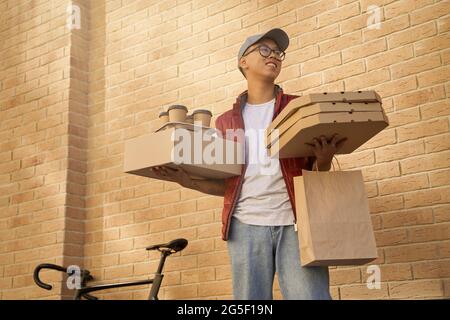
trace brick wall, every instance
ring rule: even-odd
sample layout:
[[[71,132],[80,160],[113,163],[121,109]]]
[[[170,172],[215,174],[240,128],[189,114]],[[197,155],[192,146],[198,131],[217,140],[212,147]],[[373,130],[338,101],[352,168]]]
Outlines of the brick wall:
[[[242,41],[249,35],[279,26],[289,33],[291,42],[278,82],[287,93],[302,95],[311,92],[354,90],[375,90],[380,93],[391,123],[389,127],[351,155],[338,156],[343,169],[362,169],[365,178],[380,257],[376,262],[381,268],[381,290],[368,290],[366,267],[331,268],[332,295],[335,299],[376,298],[441,298],[450,296],[450,175],[449,130],[450,60],[450,1],[370,0],[348,1],[138,1],[118,0],[74,1],[81,9],[81,29],[68,30],[66,9],[70,1],[8,1],[0,1],[0,239],[0,299],[29,298],[66,298],[70,296],[59,273],[47,272],[43,278],[58,284],[52,292],[35,287],[30,276],[34,266],[41,262],[83,265],[93,273],[98,283],[146,278],[156,269],[159,255],[144,251],[145,246],[179,237],[186,237],[190,244],[184,251],[168,258],[160,297],[166,299],[201,299],[232,298],[230,266],[225,242],[220,239],[222,199],[179,187],[175,184],[128,175],[122,172],[124,141],[155,130],[160,109],[176,102],[191,107],[207,107],[216,116],[231,107],[237,95],[246,89],[246,82],[236,67],[236,54]],[[145,299],[149,290],[145,287],[104,292],[102,299]],[[368,5],[380,6],[381,29],[367,29]],[[276,282],[274,292],[277,299],[282,298]]]
[[[69,105],[68,94],[70,71],[70,34],[65,27],[67,1],[1,1],[0,6],[1,18],[1,51],[0,132],[0,242],[0,285],[1,299],[16,299],[45,297],[58,298],[62,292],[61,275],[56,273],[46,273],[43,278],[56,283],[53,291],[45,291],[33,285],[31,274],[35,265],[42,261],[60,264],[65,264],[66,198],[68,142],[68,111]]]

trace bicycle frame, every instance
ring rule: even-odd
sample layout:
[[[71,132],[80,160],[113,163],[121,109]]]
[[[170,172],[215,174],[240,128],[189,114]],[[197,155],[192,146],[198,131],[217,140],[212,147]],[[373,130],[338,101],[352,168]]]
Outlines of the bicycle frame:
[[[110,284],[90,286],[86,286],[86,282],[93,279],[88,270],[81,270],[81,288],[75,290],[73,298],[75,300],[81,300],[81,298],[85,298],[88,300],[97,300],[98,298],[89,294],[92,292],[122,287],[135,286],[148,284],[152,284],[148,298],[148,300],[158,300],[158,293],[164,276],[162,273],[163,267],[166,259],[172,252],[169,250],[158,250],[162,253],[157,271],[152,279],[139,281]],[[52,286],[42,282],[39,278],[39,271],[42,269],[51,269],[67,273],[67,269],[58,265],[48,264],[40,264],[34,271],[34,280],[38,286],[51,291]]]

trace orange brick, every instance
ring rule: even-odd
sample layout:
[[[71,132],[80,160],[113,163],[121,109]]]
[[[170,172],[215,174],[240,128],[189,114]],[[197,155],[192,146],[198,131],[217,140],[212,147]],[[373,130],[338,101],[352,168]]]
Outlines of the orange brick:
[[[442,171],[438,171],[430,173],[429,172],[430,186],[433,187],[437,187],[441,186],[448,185],[450,184],[450,170],[440,170]]]
[[[124,201],[121,202],[121,207],[124,212],[134,211],[142,209],[147,209],[149,206],[149,201],[148,197],[143,197],[141,198]]]
[[[198,293],[199,297],[209,296],[216,295],[227,295],[232,294],[232,284],[230,280],[224,280],[222,281],[211,281],[213,282],[200,283],[198,286]]]
[[[181,226],[183,227],[187,227],[191,226],[204,224],[211,223],[214,221],[214,212],[212,211],[208,211],[204,212],[198,212],[193,214],[185,215],[181,216]]]
[[[230,259],[227,251],[222,251],[224,252],[218,252],[203,254],[198,256],[198,263],[199,267],[214,266],[218,265],[229,264],[230,263]]]
[[[381,215],[383,228],[389,228],[404,227],[412,225],[416,225],[427,224],[433,223],[433,214],[432,209],[428,208],[422,209],[417,209],[402,211],[393,212]]]
[[[131,239],[126,239],[114,241],[110,241],[106,243],[105,244],[104,253],[113,253],[132,250],[133,246],[133,238],[129,238]]]
[[[375,156],[378,162],[382,162],[403,159],[405,158],[423,154],[425,150],[423,143],[418,142],[405,142],[385,147],[376,149],[375,152]]]
[[[199,239],[201,239],[213,237],[217,237],[221,236],[221,222],[214,222],[216,223],[212,224],[198,226],[198,235]]]
[[[113,215],[115,216],[107,217],[105,220],[105,227],[108,228],[125,225],[133,223],[133,215],[129,213],[124,213],[126,214]]]
[[[194,199],[201,197],[199,196],[204,196],[204,194],[198,191],[190,189],[183,188],[180,192],[180,200],[182,201]]]
[[[389,283],[389,289],[390,297],[396,299],[409,299],[416,298],[435,297],[439,297],[443,295],[443,288],[441,280],[425,280],[423,281],[418,281],[406,282],[408,281],[401,282],[397,282]]]
[[[428,6],[419,10],[415,10],[411,15],[411,25],[416,25],[442,16],[446,14],[445,13],[450,11],[450,4],[446,1],[445,1],[429,6]]]
[[[333,10],[324,10],[322,14],[318,13],[318,21],[319,27],[329,25],[335,23],[339,21],[345,21],[351,17],[356,16],[360,14],[360,9],[358,3],[352,3],[347,5],[346,5]],[[330,3],[327,4],[330,5]]]
[[[164,243],[164,237],[163,233],[157,233],[159,234],[154,234],[142,236],[138,236],[134,238],[134,249],[142,249],[151,245],[153,245],[159,243]]]
[[[445,119],[436,119],[429,121],[423,121],[419,123],[403,127],[397,129],[398,138],[399,142],[414,139],[421,138],[438,134],[448,132],[448,121]]]
[[[387,51],[367,58],[367,70],[369,71],[381,68],[387,66],[392,65],[398,62],[402,62],[411,58],[414,56],[413,50],[413,46],[405,46],[400,48]]]
[[[187,284],[189,285],[173,286],[165,288],[164,299],[185,299],[194,298],[198,296],[198,285],[196,284]]]
[[[197,210],[202,211],[206,210],[222,208],[223,206],[223,197],[219,197],[213,196],[214,197],[209,197],[201,199],[202,200],[197,200]]]
[[[413,278],[410,264],[389,264],[385,265],[379,265],[381,276],[381,281],[384,282],[389,281],[393,281],[412,280]],[[371,272],[367,273],[367,269],[362,268],[362,283],[367,283],[368,277],[374,273]]]
[[[400,167],[398,162],[387,162],[389,163],[384,163],[362,168],[362,172],[364,181],[370,181],[396,177],[400,176]]]
[[[360,75],[351,77],[347,77],[344,79],[346,86],[346,90],[352,91],[357,90],[363,88],[362,86],[366,87],[376,85],[390,81],[391,79],[390,71],[386,67],[378,70],[374,70],[370,72],[364,73]]]
[[[434,22],[430,22],[416,27],[410,28],[404,31],[396,33],[392,35],[388,36],[388,40],[389,48],[393,48],[401,46],[421,40],[436,35],[437,32],[436,27]]]
[[[380,38],[394,32],[406,29],[409,25],[409,20],[406,14],[401,16],[391,19],[380,23],[380,29],[369,29],[363,30],[364,41]]]
[[[166,242],[179,238],[184,238],[188,240],[189,241],[193,240],[198,239],[197,232],[197,228],[184,228],[182,229],[177,229],[164,232],[164,241]]]
[[[396,95],[405,94],[410,91],[417,89],[417,82],[415,76],[407,77],[395,80],[378,85],[373,88],[376,92],[380,94],[383,98],[392,96]]]
[[[379,231],[375,232],[375,237],[377,245],[377,247],[389,246],[408,243],[408,237],[407,230],[405,229],[398,229],[400,230],[395,230]]]
[[[287,91],[292,92],[299,92],[310,88],[315,87],[321,84],[321,75],[319,74],[310,74],[312,75],[307,75],[302,77],[299,79],[294,79],[286,82],[285,86],[284,86]]]
[[[446,151],[447,152],[442,152],[429,154],[425,156],[416,157],[412,159],[406,159],[399,162],[401,167],[402,173],[406,174],[418,172],[434,170],[442,168],[446,168],[449,166],[449,162],[450,158],[449,159],[450,152]]]
[[[369,206],[371,213],[376,213],[380,212],[391,211],[401,209],[404,207],[404,203],[403,196],[401,195],[389,195],[391,196],[378,197],[369,199]]]
[[[184,256],[176,257],[172,256],[169,260],[168,258],[165,265],[165,270],[168,271],[177,271],[188,270],[193,269],[197,267],[197,257],[195,256]]]
[[[386,261],[388,263],[392,263],[411,262],[425,260],[434,260],[438,256],[437,245],[432,243],[430,244],[417,244],[401,246],[394,247],[385,249]]]
[[[182,271],[181,274],[181,283],[183,284],[196,283],[210,281],[215,280],[215,273],[216,275],[215,269],[211,267],[206,267],[208,268],[198,268],[198,269]]]
[[[219,266],[215,267],[216,280],[223,280],[232,279],[232,274],[231,265],[222,265],[224,266]]]
[[[389,126],[392,127],[396,127],[410,123],[412,123],[420,121],[420,113],[419,108],[410,108],[405,110],[399,111],[389,114]]]
[[[419,88],[427,87],[438,84],[444,83],[448,81],[448,75],[450,71],[450,65],[447,66],[438,68],[418,74],[417,76],[418,84]]]
[[[358,269],[333,269],[335,270],[330,270],[330,285],[340,285],[344,284],[361,283],[361,271]]]
[[[392,77],[394,79],[401,78],[410,75],[415,74],[441,66],[440,54],[435,54],[433,55],[429,55],[422,57],[415,58],[403,63],[396,64],[391,67]]]
[[[360,285],[340,286],[340,296],[342,300],[358,300],[362,299],[366,300],[375,299],[386,299],[389,297],[388,292],[388,287],[387,283],[381,283],[381,288],[379,289],[373,288],[375,289],[369,289],[366,284]]]
[[[357,30],[359,30],[367,27],[367,20],[369,16],[368,14],[362,14],[364,15],[359,15],[355,17],[347,19],[341,22],[341,32],[344,34]],[[383,19],[383,10],[380,10],[380,18]]]
[[[306,5],[298,9],[297,8],[298,20],[302,20],[310,17],[318,15],[323,12],[328,11],[337,7],[337,3],[331,2],[324,0],[322,0],[315,3]]]
[[[450,206],[448,205],[442,205],[444,206],[440,206],[433,208],[433,212],[435,220],[436,223],[450,221]]]
[[[115,279],[126,278],[131,276],[133,272],[133,265],[128,265],[124,266],[116,266],[105,268],[104,273],[104,279],[106,280],[111,279]]]
[[[172,230],[180,228],[180,218],[178,217],[172,217],[168,218],[165,218],[157,220],[152,221],[150,224],[150,230],[149,228],[150,233],[153,233],[165,231]]]
[[[440,261],[432,261],[413,263],[413,273],[415,279],[423,279],[438,278],[436,279],[444,278],[448,278],[450,273],[450,260],[444,260]]]
[[[442,223],[438,224],[435,224],[427,226],[417,227],[409,229],[409,238],[411,242],[422,242],[433,241],[446,240],[450,239],[450,224],[446,223]]]
[[[158,194],[159,195],[154,195],[150,197],[150,202],[152,206],[156,206],[165,204],[169,204],[175,202],[180,201],[180,193],[179,189],[174,191]]]
[[[436,117],[445,116],[449,115],[450,113],[450,103],[447,98],[447,100],[443,100],[433,103],[428,104],[420,107],[422,118],[424,120]]]
[[[378,182],[379,192],[380,190],[380,195],[384,195],[403,192],[417,190],[426,188],[429,186],[427,174],[418,174],[420,175],[404,176],[397,178],[388,180],[380,181]]]
[[[438,246],[439,257],[442,258],[446,258],[450,257],[450,242],[448,241],[443,241],[439,243]]]
[[[143,222],[147,222],[155,219],[159,219],[165,217],[164,208],[160,207],[156,208],[152,208],[145,211],[141,211],[137,212],[134,213],[134,221],[137,223]]]
[[[405,208],[409,208],[446,203],[450,200],[450,187],[443,188],[438,188],[420,191],[417,191],[409,193],[404,196],[405,204]]]
[[[33,200],[34,195],[34,191],[29,191],[24,193],[16,194],[12,195],[11,198],[10,203],[12,204],[16,204],[24,202]],[[17,191],[16,188],[19,189],[17,184],[14,184],[15,188],[9,187],[11,193],[12,192]],[[7,195],[8,193],[5,189],[4,193],[2,190],[2,194],[4,195]]]
[[[450,37],[448,33],[443,33],[445,34],[440,34],[434,37],[430,38],[420,41],[414,43],[414,49],[417,57],[418,56],[419,56],[427,54],[436,51],[440,50],[444,50],[449,47],[450,43]]]
[[[351,154],[345,155],[339,155],[338,160],[340,165],[343,170],[347,169],[356,168],[363,166],[371,165],[375,163],[375,158],[373,150],[366,150],[364,151],[356,152]]]
[[[146,234],[149,232],[149,226],[148,222],[143,224],[135,224],[123,227],[120,230],[120,238],[122,239],[124,238],[133,237]]]
[[[341,58],[339,53],[334,53],[327,56],[321,57],[314,59],[306,61],[302,66],[302,76],[315,72],[318,72],[323,70],[328,69],[341,64]]]
[[[410,13],[410,12],[433,3],[433,1],[428,0],[419,2],[407,0],[403,0],[399,1],[395,1],[387,5],[386,5],[384,9],[386,14],[386,18],[390,19],[390,18],[401,15],[401,14]]]
[[[324,83],[328,83],[347,78],[348,77],[360,74],[365,72],[365,66],[362,60],[358,60],[353,62],[348,63],[342,66],[336,67],[329,70],[324,71],[323,75],[323,79]]]

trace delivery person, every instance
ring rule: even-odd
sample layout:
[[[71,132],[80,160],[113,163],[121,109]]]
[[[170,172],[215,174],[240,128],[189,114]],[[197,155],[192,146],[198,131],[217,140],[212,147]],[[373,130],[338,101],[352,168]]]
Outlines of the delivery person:
[[[273,83],[280,73],[286,50],[289,44],[289,38],[283,30],[276,28],[265,33],[248,37],[242,45],[238,54],[238,67],[246,79],[248,89],[239,95],[232,109],[219,116],[216,121],[216,127],[225,137],[227,130],[245,129],[245,157],[246,163],[242,175],[222,180],[191,180],[184,171],[160,167],[153,170],[164,179],[177,182],[182,186],[213,195],[224,196],[224,206],[222,216],[222,239],[226,241],[231,261],[234,299],[272,299],[274,275],[277,271],[281,293],[285,299],[331,299],[329,291],[329,275],[327,267],[302,267],[300,263],[293,185],[293,177],[301,174],[301,169],[326,171],[330,169],[333,156],[346,140],[335,135],[329,142],[324,136],[316,138],[312,146],[315,157],[280,159],[269,158],[264,143],[264,131],[289,101],[299,96],[284,94],[281,88]]]

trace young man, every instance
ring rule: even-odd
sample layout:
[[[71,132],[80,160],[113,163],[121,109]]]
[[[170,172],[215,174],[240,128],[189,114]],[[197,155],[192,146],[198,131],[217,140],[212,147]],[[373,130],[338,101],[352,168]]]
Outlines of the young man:
[[[232,109],[219,116],[216,121],[216,127],[225,137],[227,130],[245,129],[245,154],[246,164],[241,175],[224,180],[192,181],[184,171],[160,167],[154,169],[164,179],[177,182],[183,186],[210,194],[224,196],[224,206],[222,216],[222,237],[227,243],[232,265],[233,294],[235,299],[272,299],[274,273],[278,272],[279,284],[284,299],[331,299],[329,292],[329,276],[327,267],[302,267],[300,263],[293,184],[293,177],[301,174],[301,169],[326,171],[330,169],[333,156],[345,141],[336,135],[328,142],[324,136],[316,138],[312,147],[315,157],[306,158],[272,159],[268,157],[264,144],[264,131],[289,101],[299,96],[284,94],[282,88],[273,83],[280,73],[289,39],[283,30],[276,28],[265,33],[252,36],[246,39],[238,52],[238,67],[247,80],[248,89],[239,95]]]

